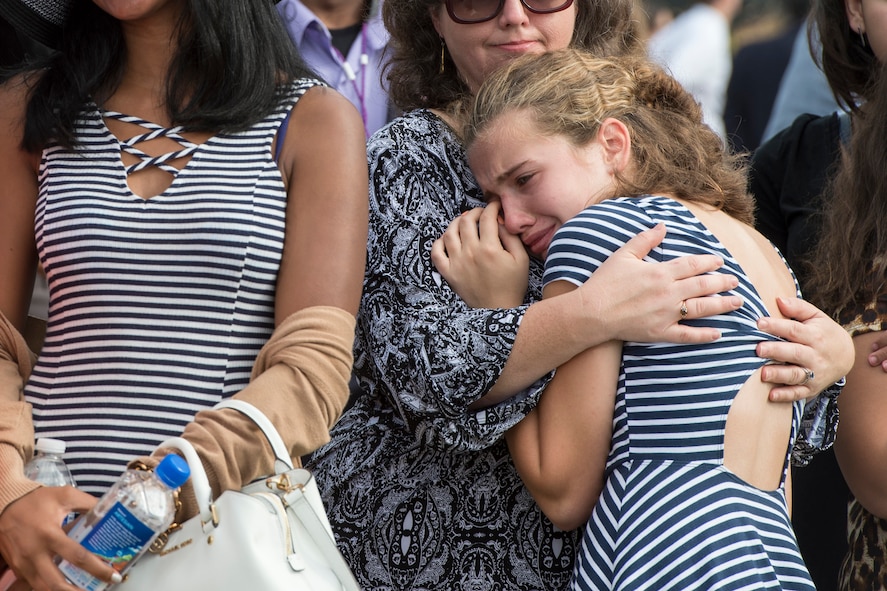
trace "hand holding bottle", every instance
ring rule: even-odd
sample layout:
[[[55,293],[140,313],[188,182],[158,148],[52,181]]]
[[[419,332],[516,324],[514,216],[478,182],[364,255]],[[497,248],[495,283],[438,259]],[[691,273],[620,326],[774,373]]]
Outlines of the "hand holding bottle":
[[[114,569],[67,536],[61,525],[65,517],[72,512],[86,513],[96,502],[95,497],[71,487],[41,487],[20,498],[8,506],[0,515],[0,551],[8,563],[18,574],[20,579],[9,591],[36,589],[77,589],[67,583],[55,563],[56,556],[66,559],[103,580],[110,581],[115,573]]]
[[[126,470],[118,480],[103,496],[93,508],[74,524],[67,536],[83,545],[83,549],[101,558],[114,567],[115,573],[111,580],[112,584],[121,581],[122,575],[150,546],[154,539],[172,524],[176,511],[175,493],[191,474],[188,463],[178,455],[168,455],[162,459],[153,472],[138,470]],[[71,583],[86,591],[104,591],[109,585],[106,579],[96,577],[77,563],[63,559],[58,567]]]
[[[12,570],[6,571],[0,583],[0,591],[15,591],[41,588],[41,584],[50,585],[55,581],[64,580],[53,561],[56,554],[69,555],[75,560],[82,551],[70,543],[61,527],[70,520],[77,510],[86,510],[96,503],[92,496],[69,487],[75,487],[74,480],[62,458],[66,444],[58,439],[37,439],[35,447],[36,455],[23,469],[26,477],[42,484],[46,487],[31,492],[10,505],[0,516],[0,550],[21,577],[17,581]],[[88,568],[99,570],[97,574],[108,577],[106,565],[89,560]]]

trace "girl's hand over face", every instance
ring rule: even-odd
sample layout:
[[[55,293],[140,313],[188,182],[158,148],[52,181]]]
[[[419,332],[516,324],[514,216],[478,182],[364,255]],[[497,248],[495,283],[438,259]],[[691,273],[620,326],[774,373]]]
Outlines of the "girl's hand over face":
[[[771,364],[763,367],[761,376],[763,381],[776,385],[771,391],[770,399],[775,402],[793,401],[808,398],[817,394],[846,375],[854,364],[854,349],[851,337],[844,329],[812,304],[798,298],[778,298],[777,303],[785,319],[766,317],[758,321],[759,328],[786,341],[762,341],[757,348],[757,355],[783,363],[784,365]]]
[[[434,242],[431,251],[431,259],[440,273],[458,295],[470,306],[476,308],[512,308],[523,303],[528,286],[529,257],[520,239],[506,231],[499,223],[498,218],[501,206],[498,202],[491,202],[487,207],[470,210],[451,222],[444,234]]]

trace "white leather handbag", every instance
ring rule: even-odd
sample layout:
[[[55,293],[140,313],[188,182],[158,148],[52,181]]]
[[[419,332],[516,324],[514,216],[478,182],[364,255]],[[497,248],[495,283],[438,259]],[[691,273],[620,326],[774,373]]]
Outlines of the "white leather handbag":
[[[159,445],[180,450],[191,468],[191,476],[200,514],[188,520],[179,529],[163,534],[150,551],[137,560],[116,589],[120,591],[190,591],[204,589],[218,591],[359,591],[359,586],[337,547],[314,479],[308,470],[294,468],[283,441],[269,419],[250,403],[229,399],[218,404],[215,408],[231,408],[243,413],[256,422],[270,442],[276,457],[274,475],[251,483],[239,491],[226,491],[214,500],[204,469],[193,447],[183,438],[170,438]]]

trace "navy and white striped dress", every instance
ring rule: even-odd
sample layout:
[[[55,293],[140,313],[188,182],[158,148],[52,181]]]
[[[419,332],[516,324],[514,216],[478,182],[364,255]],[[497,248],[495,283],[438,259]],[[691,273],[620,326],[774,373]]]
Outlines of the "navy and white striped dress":
[[[719,327],[723,337],[715,343],[693,345],[625,343],[616,399],[613,441],[608,461],[606,486],[585,529],[573,579],[574,590],[708,590],[815,589],[798,549],[787,510],[784,486],[792,444],[798,432],[803,401],[796,403],[780,488],[767,492],[747,484],[723,466],[724,438],[727,414],[737,391],[765,361],[754,354],[757,342],[775,338],[757,329],[755,320],[769,314],[741,267],[717,239],[680,203],[664,197],[649,196],[635,199],[619,198],[592,206],[562,227],[552,242],[546,262],[545,282],[564,279],[579,285],[620,246],[641,231],[664,221],[669,229],[664,242],[651,253],[647,260],[665,261],[687,254],[717,253],[726,260],[721,272],[737,275],[740,284],[732,293],[744,298],[744,307],[732,313],[688,323]]]
[[[299,98],[319,81],[307,79],[295,81],[275,112],[243,132],[217,134],[202,144],[184,144],[190,160],[161,194],[146,199],[132,193],[127,183],[127,170],[121,159],[121,144],[106,126],[103,116],[141,124],[148,132],[173,137],[179,132],[92,107],[86,111],[76,127],[81,146],[74,151],[55,146],[45,149],[41,165],[35,227],[39,256],[49,284],[49,317],[45,342],[24,394],[32,405],[36,436],[59,438],[67,442],[66,459],[80,488],[96,495],[103,493],[133,458],[150,453],[161,440],[179,434],[196,413],[239,391],[247,384],[256,356],[273,331],[275,291],[285,234],[286,191],[271,149],[277,130]]]

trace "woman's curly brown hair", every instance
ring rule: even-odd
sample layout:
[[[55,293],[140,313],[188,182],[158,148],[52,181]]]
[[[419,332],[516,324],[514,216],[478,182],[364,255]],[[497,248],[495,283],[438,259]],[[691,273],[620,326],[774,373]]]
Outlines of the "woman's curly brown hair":
[[[454,104],[467,104],[471,97],[470,90],[460,77],[450,57],[446,55],[444,72],[440,73],[441,39],[434,27],[431,16],[433,10],[439,10],[443,5],[442,0],[385,0],[382,9],[383,20],[390,34],[385,75],[390,98],[400,109],[428,108],[449,109]],[[641,50],[637,29],[638,23],[633,19],[633,0],[576,0],[577,14],[572,42],[572,46],[586,49],[600,55],[615,55]]]

